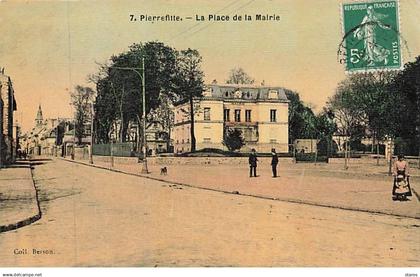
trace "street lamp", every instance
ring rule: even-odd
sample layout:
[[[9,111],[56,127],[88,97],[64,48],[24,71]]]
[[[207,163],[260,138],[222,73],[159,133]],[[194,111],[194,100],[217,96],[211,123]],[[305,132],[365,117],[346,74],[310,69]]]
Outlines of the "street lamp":
[[[144,159],[143,163],[143,167],[141,173],[149,173],[147,165],[147,149],[146,128],[146,114],[145,107],[146,109],[145,100],[145,67],[144,56],[142,59],[142,68],[122,67],[115,66],[111,66],[111,68],[123,70],[128,70],[133,71],[138,75],[141,80],[142,84],[142,114],[143,136],[143,145],[142,150]],[[141,70],[142,72],[141,73],[137,70]]]
[[[90,149],[89,154],[89,163],[92,164],[93,164],[93,148],[94,140],[93,136],[94,130],[94,105],[92,101],[91,106],[91,127],[90,125],[91,133]]]

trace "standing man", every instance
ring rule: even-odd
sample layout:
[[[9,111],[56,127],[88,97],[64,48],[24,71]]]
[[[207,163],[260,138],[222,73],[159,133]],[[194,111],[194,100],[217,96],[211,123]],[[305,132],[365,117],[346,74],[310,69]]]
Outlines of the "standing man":
[[[272,148],[271,151],[272,158],[271,162],[273,178],[276,178],[277,176],[277,172],[278,158],[275,148]]]
[[[251,178],[253,174],[255,178],[256,176],[257,178],[256,171],[257,163],[258,161],[255,149],[252,149],[249,158],[250,171],[249,174]]]

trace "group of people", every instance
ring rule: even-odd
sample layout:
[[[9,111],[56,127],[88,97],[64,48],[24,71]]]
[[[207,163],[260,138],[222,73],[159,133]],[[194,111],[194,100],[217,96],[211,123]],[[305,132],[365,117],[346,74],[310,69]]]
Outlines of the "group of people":
[[[394,162],[393,171],[394,181],[393,186],[392,193],[394,200],[405,201],[407,200],[407,197],[412,196],[409,180],[409,166],[408,162],[404,160],[404,155],[398,155],[398,159]],[[257,177],[257,166],[258,160],[256,150],[252,148],[249,158],[249,164],[250,168],[249,173],[249,177]],[[279,160],[275,149],[273,147],[271,150],[271,157],[272,177],[275,178],[277,177],[277,167]]]
[[[257,173],[256,172],[258,160],[255,149],[252,149],[250,154],[249,157],[249,167],[250,165],[249,177],[257,177]],[[272,173],[272,177],[275,178],[277,177],[277,166],[279,161],[278,158],[275,148],[272,148],[271,151],[271,161]]]

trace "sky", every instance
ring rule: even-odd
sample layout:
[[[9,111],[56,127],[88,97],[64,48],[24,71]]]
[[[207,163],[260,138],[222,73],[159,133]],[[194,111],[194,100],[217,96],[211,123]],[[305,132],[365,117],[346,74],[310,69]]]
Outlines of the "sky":
[[[232,68],[241,67],[259,83],[264,81],[266,85],[283,87],[297,91],[305,102],[319,112],[334,92],[338,83],[346,77],[344,66],[337,61],[337,50],[343,36],[341,21],[341,1],[331,0],[188,0],[118,1],[4,1],[0,2],[0,67],[5,67],[5,72],[13,81],[18,108],[16,119],[25,132],[33,127],[38,105],[42,106],[44,118],[72,117],[73,113],[69,93],[77,85],[95,86],[87,82],[87,76],[97,71],[97,62],[105,62],[113,55],[126,51],[131,44],[150,41],[160,41],[179,50],[189,48],[198,49],[203,58],[202,66],[207,84],[215,79],[220,83],[224,82]],[[420,53],[420,0],[399,0],[400,31],[408,46],[403,48],[403,62],[413,61]],[[160,22],[140,21],[140,15],[167,15],[180,16],[184,20],[177,22]],[[208,18],[211,14],[230,15],[230,21],[197,21],[195,16]],[[281,20],[264,22],[255,21],[255,14],[279,15]],[[235,15],[252,15],[253,21],[232,21]],[[130,21],[130,14],[136,15],[137,21]]]

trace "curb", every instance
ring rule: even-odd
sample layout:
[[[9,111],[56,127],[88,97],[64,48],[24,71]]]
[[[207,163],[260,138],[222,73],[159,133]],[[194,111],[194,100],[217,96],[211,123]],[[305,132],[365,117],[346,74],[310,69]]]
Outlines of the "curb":
[[[281,198],[241,193],[237,191],[229,191],[218,189],[209,188],[203,187],[177,182],[167,180],[140,174],[132,173],[120,170],[93,164],[89,164],[84,162],[74,160],[70,160],[63,158],[58,158],[61,160],[82,165],[110,171],[127,175],[145,178],[170,184],[178,185],[191,188],[204,190],[223,193],[228,194],[238,195],[255,198],[267,200],[284,202],[318,207],[338,209],[342,210],[359,212],[382,215],[391,216],[401,218],[420,219],[420,216],[410,216],[397,214],[374,210],[363,209],[341,206],[337,206],[325,204],[320,204],[316,202],[285,198]]]
[[[29,161],[29,167],[31,174],[31,178],[33,187],[35,191],[36,205],[37,203],[38,213],[35,215],[30,217],[23,220],[16,222],[18,223],[13,223],[6,225],[1,225],[0,228],[0,233],[1,233],[18,229],[24,227],[33,223],[41,219],[42,215],[42,214],[39,201],[38,192],[37,188],[36,187],[33,175],[33,168],[32,163],[33,162]]]

